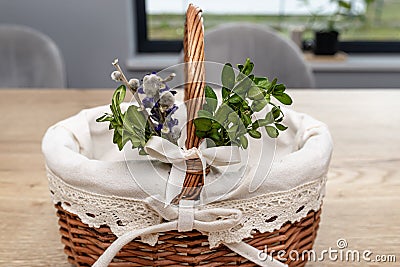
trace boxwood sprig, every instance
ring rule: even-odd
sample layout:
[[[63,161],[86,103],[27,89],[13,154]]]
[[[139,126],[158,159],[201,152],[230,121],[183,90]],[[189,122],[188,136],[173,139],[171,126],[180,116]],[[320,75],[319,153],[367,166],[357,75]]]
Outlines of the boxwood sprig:
[[[132,149],[139,148],[139,154],[144,155],[146,154],[143,148],[152,135],[152,131],[144,114],[140,111],[140,107],[131,104],[125,112],[121,112],[120,104],[124,101],[126,93],[126,89],[125,85],[120,85],[115,91],[113,95],[110,107],[112,114],[107,113],[95,120],[98,122],[109,122],[109,128],[110,130],[114,129],[113,143],[117,145],[120,151],[124,147],[127,142],[131,140]]]
[[[206,138],[209,146],[228,146],[235,145],[246,149],[248,146],[248,140],[247,135],[253,138],[261,138],[261,133],[260,128],[264,127],[268,135],[272,138],[278,137],[280,131],[284,131],[288,128],[282,123],[284,115],[279,105],[271,102],[271,98],[274,98],[284,105],[291,105],[292,101],[291,97],[285,93],[286,87],[284,84],[280,84],[276,78],[271,81],[266,77],[256,77],[252,72],[255,65],[248,58],[243,65],[238,65],[239,74],[235,75],[235,71],[230,63],[226,63],[223,68],[221,75],[222,89],[222,101],[219,106],[216,92],[208,85],[205,86],[205,103],[202,110],[198,111],[198,116],[194,121],[196,129],[196,135],[201,138]],[[254,113],[259,112],[269,105],[271,109],[263,119],[255,119]]]

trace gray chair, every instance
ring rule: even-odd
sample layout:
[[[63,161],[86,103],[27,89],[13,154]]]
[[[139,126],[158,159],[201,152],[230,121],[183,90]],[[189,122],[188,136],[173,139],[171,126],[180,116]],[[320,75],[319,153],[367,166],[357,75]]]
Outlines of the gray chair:
[[[66,78],[64,64],[61,54],[57,46],[49,37],[38,31],[25,26],[11,25],[0,25],[0,87],[11,87],[16,88],[21,87],[44,88],[64,88]]]
[[[243,23],[235,23],[233,24],[225,24],[205,32],[205,60],[221,63],[229,62],[236,65],[244,63],[248,56],[255,64],[254,74],[258,76],[266,76],[272,79],[277,77],[280,82],[285,83],[288,88],[312,88],[315,84],[314,76],[311,69],[304,60],[303,56],[300,50],[292,41],[281,36],[277,33],[265,26],[255,24]],[[213,71],[207,71],[206,67],[206,81],[218,80],[220,74]]]

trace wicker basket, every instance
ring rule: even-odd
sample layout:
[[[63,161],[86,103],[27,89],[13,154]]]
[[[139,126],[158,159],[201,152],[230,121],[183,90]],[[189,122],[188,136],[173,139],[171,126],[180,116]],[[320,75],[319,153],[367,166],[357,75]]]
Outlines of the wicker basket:
[[[136,239],[125,246],[116,256],[110,266],[224,266],[229,265],[256,266],[256,264],[229,250],[225,245],[210,250],[206,236],[195,230],[187,232],[170,231],[160,234],[158,242],[155,246],[148,245]],[[188,9],[186,17],[184,47],[185,52],[186,72],[185,100],[196,99],[187,103],[188,119],[186,147],[190,148],[199,145],[200,140],[196,137],[194,127],[191,121],[202,105],[204,90],[204,57],[203,26],[200,9],[190,5]],[[91,266],[116,238],[109,228],[105,225],[99,228],[93,228],[81,222],[78,216],[63,209],[60,204],[56,205],[62,239],[69,262],[77,266]],[[283,250],[287,251],[296,250],[300,253],[305,250],[310,250],[314,242],[320,219],[320,210],[316,211],[310,211],[306,217],[296,223],[286,223],[279,230],[262,233],[256,232],[253,237],[243,241],[262,251],[268,245],[268,252]],[[182,192],[173,200],[176,204],[182,199],[197,199],[204,183],[202,172],[187,171]],[[290,266],[305,266],[308,257],[295,261],[288,260],[284,262]]]
[[[207,237],[197,231],[183,232],[172,231],[161,233],[158,243],[154,246],[146,245],[137,238],[121,249],[110,265],[114,267],[137,266],[223,266],[230,265],[253,266],[257,265],[238,255],[222,245],[215,249],[209,249]],[[81,222],[77,216],[64,210],[60,205],[56,205],[62,239],[62,242],[65,246],[64,251],[68,257],[69,262],[77,266],[91,266],[110,244],[115,241],[116,237],[106,225],[99,228],[92,228]],[[287,223],[274,232],[257,233],[251,238],[243,241],[261,250],[268,246],[268,252],[283,250],[288,251],[295,250],[301,253],[305,250],[310,250],[313,246],[320,219],[321,209],[317,212],[312,211],[299,222],[291,224]],[[291,267],[305,265],[307,261],[306,257],[297,261],[289,261],[285,262]],[[290,258],[288,254],[281,258]]]

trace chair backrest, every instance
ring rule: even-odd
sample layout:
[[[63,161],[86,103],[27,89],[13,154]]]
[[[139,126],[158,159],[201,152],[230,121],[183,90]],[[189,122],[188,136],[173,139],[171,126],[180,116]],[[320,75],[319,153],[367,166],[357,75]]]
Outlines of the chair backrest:
[[[300,50],[292,41],[281,36],[277,33],[265,26],[247,23],[231,23],[222,25],[206,32],[205,37],[205,60],[221,63],[229,62],[233,64],[243,64],[248,56],[255,64],[254,74],[267,76],[271,79],[277,77],[280,82],[284,83],[290,88],[311,88],[315,86],[314,76],[311,69],[304,60],[304,58]],[[206,67],[206,77],[207,81],[219,79],[215,76],[220,73],[208,72]]]
[[[65,87],[65,72],[64,63],[60,52],[57,46],[49,37],[38,31],[25,26],[13,25],[0,25],[0,87],[12,87],[61,88]]]

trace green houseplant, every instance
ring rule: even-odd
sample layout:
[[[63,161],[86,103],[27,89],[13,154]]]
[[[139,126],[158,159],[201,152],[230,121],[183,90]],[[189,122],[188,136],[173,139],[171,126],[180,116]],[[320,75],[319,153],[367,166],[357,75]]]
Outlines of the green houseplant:
[[[316,11],[311,11],[311,18],[309,27],[314,29],[314,54],[319,55],[333,55],[337,53],[339,49],[339,42],[340,32],[345,30],[347,27],[354,26],[354,21],[365,22],[365,15],[358,10],[356,8],[352,0],[330,0],[330,2],[334,7],[334,12],[324,16],[322,8]],[[363,0],[366,9],[376,0]],[[310,2],[309,0],[299,0],[309,6]]]

